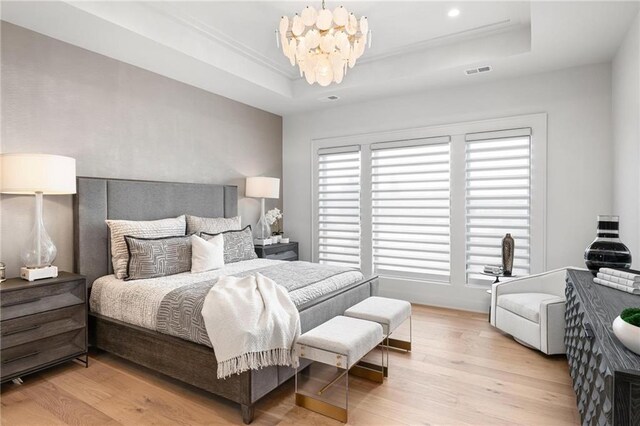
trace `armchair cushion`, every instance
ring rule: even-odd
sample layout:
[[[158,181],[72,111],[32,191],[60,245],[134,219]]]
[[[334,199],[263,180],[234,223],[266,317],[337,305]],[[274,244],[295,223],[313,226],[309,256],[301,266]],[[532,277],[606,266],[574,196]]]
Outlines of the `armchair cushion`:
[[[551,294],[543,293],[512,293],[510,294],[499,295],[497,298],[497,306],[538,324],[540,323],[540,316],[541,304],[544,302],[548,303],[559,302],[563,302],[564,298]]]

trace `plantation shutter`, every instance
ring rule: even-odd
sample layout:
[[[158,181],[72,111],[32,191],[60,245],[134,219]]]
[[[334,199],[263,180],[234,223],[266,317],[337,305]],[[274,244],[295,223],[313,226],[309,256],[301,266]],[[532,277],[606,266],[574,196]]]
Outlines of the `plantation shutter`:
[[[449,136],[416,140],[379,143],[371,145],[372,246],[374,272],[381,275],[408,277],[448,282],[450,273],[450,139]]]
[[[515,255],[512,275],[525,275],[530,273],[531,201],[531,129],[526,128],[501,131],[466,134],[466,191],[465,195],[466,199],[466,263],[467,283],[484,283],[491,278],[481,274],[485,265],[502,265],[501,243],[506,233],[510,233],[515,241]]]
[[[348,146],[339,148],[319,149],[317,162],[318,170],[317,192],[318,196],[318,245],[317,249],[319,263],[354,267],[360,267],[360,204],[361,182],[361,154],[359,146]]]

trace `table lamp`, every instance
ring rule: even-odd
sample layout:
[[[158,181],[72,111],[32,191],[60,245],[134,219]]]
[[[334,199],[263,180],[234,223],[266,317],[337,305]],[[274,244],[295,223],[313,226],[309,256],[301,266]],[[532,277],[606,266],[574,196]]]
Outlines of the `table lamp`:
[[[271,244],[271,230],[269,225],[266,220],[265,213],[265,198],[275,199],[279,198],[280,183],[280,179],[269,177],[250,177],[246,179],[246,185],[245,196],[255,198],[261,198],[261,214],[257,224],[253,230],[254,244],[259,245],[267,245]]]
[[[52,265],[57,253],[57,249],[44,228],[43,217],[43,195],[76,194],[76,168],[75,159],[69,157],[43,154],[16,154],[0,154],[0,192],[5,194],[28,195],[35,195],[35,224],[32,232],[22,249],[20,254],[21,260],[24,265],[21,269],[21,278],[30,281],[46,278],[57,277],[58,273],[57,267]]]

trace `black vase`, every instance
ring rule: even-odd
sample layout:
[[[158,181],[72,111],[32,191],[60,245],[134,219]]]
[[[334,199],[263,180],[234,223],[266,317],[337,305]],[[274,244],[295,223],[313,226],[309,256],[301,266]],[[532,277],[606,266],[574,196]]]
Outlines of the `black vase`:
[[[514,240],[509,232],[508,232],[502,240],[502,261],[503,275],[508,276],[512,275],[514,256],[515,247]]]
[[[584,257],[587,268],[595,275],[601,267],[615,268],[628,268],[631,266],[632,258],[630,251],[621,241],[619,237],[619,216],[606,216],[598,215],[597,237],[585,250]]]

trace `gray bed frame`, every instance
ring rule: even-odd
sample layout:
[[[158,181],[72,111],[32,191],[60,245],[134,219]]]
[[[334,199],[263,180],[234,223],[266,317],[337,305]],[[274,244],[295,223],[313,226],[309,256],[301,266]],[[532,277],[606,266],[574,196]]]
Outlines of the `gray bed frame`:
[[[235,186],[78,177],[77,182],[77,193],[74,197],[74,271],[86,276],[89,287],[97,277],[112,274],[109,237],[105,219],[152,220],[188,214],[206,217],[232,217],[237,215],[238,194]],[[294,370],[288,367],[270,367],[250,371],[222,380],[216,378],[217,364],[212,348],[91,313],[90,314],[89,342],[96,347],[176,379],[241,404],[242,419],[246,425],[253,420],[255,404],[258,400],[293,376]],[[302,333],[344,312],[348,308],[374,294],[377,289],[377,277],[373,277],[331,294],[300,310]]]

